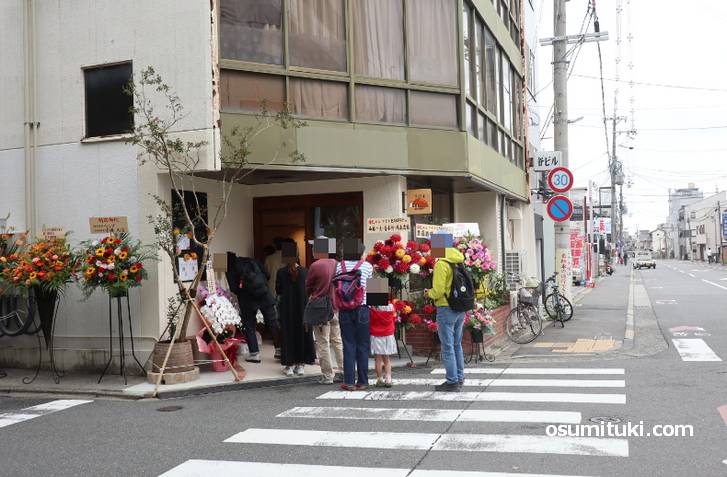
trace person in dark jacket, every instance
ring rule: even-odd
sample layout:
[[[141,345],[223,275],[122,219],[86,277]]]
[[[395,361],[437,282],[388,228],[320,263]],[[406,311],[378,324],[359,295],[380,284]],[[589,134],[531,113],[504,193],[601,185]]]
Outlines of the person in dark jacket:
[[[304,375],[304,364],[314,364],[316,355],[313,339],[312,330],[305,328],[303,317],[308,298],[305,286],[307,269],[300,266],[296,258],[285,257],[284,260],[288,263],[287,267],[283,267],[278,271],[276,279],[276,292],[278,296],[278,308],[281,326],[282,347],[281,352],[281,363],[283,367],[283,373],[287,376]]]
[[[245,336],[249,351],[247,362],[256,363],[261,363],[260,349],[256,334],[257,316],[258,310],[262,313],[266,327],[273,335],[274,341],[278,336],[280,327],[275,306],[275,301],[268,288],[268,278],[263,265],[253,258],[245,257],[238,257],[232,252],[227,252],[228,265],[227,270],[227,277],[231,292],[237,296],[240,307]]]

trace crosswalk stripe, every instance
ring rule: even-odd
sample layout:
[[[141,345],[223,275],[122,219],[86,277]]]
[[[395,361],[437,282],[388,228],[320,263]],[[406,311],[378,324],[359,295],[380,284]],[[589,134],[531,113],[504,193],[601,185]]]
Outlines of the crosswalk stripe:
[[[465,374],[528,375],[546,375],[550,374],[555,375],[624,375],[626,371],[622,368],[464,368]],[[431,371],[431,374],[447,374],[444,368],[438,368]]]
[[[501,379],[493,378],[491,379],[466,379],[463,385],[466,387],[486,387],[490,386],[495,387],[584,387],[588,388],[595,387],[620,388],[625,387],[625,380],[588,380],[566,379]],[[402,379],[394,379],[392,384],[399,385],[437,385],[442,383],[442,379],[429,379],[406,378]]]
[[[408,476],[413,477],[584,477],[549,474],[538,474],[498,472],[436,470],[418,470],[387,468],[373,468],[340,466],[331,466],[254,462],[199,460],[195,459],[186,462],[165,473],[160,477],[196,477],[200,475],[214,475],[218,477],[288,477],[292,475],[299,477],[339,477],[343,475],[357,477],[404,477]]]
[[[597,403],[606,404],[625,404],[626,396],[622,394],[572,393],[520,393],[498,392],[464,392],[406,391],[329,391],[316,399],[361,400],[378,401],[392,400],[397,401],[410,401],[417,400],[440,401],[475,402],[488,401],[533,402]]]
[[[409,473],[410,469],[346,467],[276,463],[199,460],[189,460],[182,464],[161,475],[160,477],[197,477],[201,475],[213,475],[217,477],[289,477],[293,474],[297,477],[339,477],[343,475],[357,477],[406,477]]]
[[[409,450],[491,452],[584,455],[599,456],[628,457],[628,443],[626,439],[584,437],[551,437],[543,435],[466,434],[411,433],[323,431],[287,429],[268,429],[252,428],[232,436],[223,442],[231,443],[287,445],[324,447],[340,447]]]
[[[282,418],[348,419],[378,420],[387,421],[472,422],[508,422],[531,423],[560,423],[579,424],[582,419],[581,412],[570,412],[523,410],[455,410],[412,408],[366,408],[344,407],[295,407],[276,416]]]
[[[719,357],[706,343],[703,339],[672,339],[672,340],[683,361],[698,361],[702,362],[709,361],[723,361]]]
[[[45,415],[66,409],[83,404],[93,402],[90,400],[57,400],[23,409],[20,412],[0,413],[0,428],[39,417]]]

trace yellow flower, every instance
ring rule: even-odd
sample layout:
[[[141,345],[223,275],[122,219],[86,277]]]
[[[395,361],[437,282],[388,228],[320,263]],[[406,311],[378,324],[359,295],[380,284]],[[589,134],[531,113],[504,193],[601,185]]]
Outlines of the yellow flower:
[[[412,259],[410,255],[404,255],[402,258],[402,262],[406,263],[410,263]]]
[[[0,262],[5,263],[7,262],[7,258],[5,256],[1,256],[0,258]]]
[[[395,256],[400,259],[405,256],[405,250],[403,249],[397,249],[395,253]]]
[[[107,259],[107,262],[110,263],[114,263],[116,258],[114,255],[110,255]]]
[[[137,265],[135,264],[131,266],[129,271],[132,273],[136,273],[139,269]]]
[[[127,281],[128,277],[128,273],[127,271],[123,271],[120,276],[121,281]]]
[[[412,312],[412,308],[411,307],[407,305],[406,307],[405,305],[404,311],[406,314],[410,314]]]
[[[173,233],[175,236],[180,235],[181,232],[179,228],[174,228]]]
[[[95,252],[96,256],[101,257],[104,255],[105,251],[105,249],[101,247],[98,247]]]
[[[128,257],[128,253],[125,251],[121,251],[120,255],[119,253],[119,258],[120,260],[124,260]]]
[[[94,275],[95,271],[95,269],[94,267],[90,267],[85,270],[85,274],[90,277],[90,276]]]
[[[37,277],[37,273],[35,272],[31,272],[29,275],[29,279],[32,280],[33,280]]]
[[[426,264],[426,260],[425,258],[421,258],[419,261],[419,265],[422,266]]]

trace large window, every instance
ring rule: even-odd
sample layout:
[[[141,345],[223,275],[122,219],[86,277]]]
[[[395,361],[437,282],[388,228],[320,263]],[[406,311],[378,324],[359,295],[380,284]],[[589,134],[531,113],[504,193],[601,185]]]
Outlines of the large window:
[[[283,63],[282,0],[224,0],[221,6],[221,52],[222,58],[279,65]]]
[[[348,119],[347,83],[297,78],[291,78],[289,83],[290,93],[290,106],[293,113],[302,116],[329,119]]]
[[[370,122],[377,122],[403,124],[406,123],[406,92],[402,90],[372,86],[357,85],[355,91],[356,116],[358,120]]]
[[[404,51],[403,6],[402,2],[398,0],[356,0],[353,5],[354,53],[354,72],[359,75],[385,79],[404,80]]]
[[[456,3],[450,0],[410,0],[407,4],[408,62],[409,60],[410,79],[414,81],[456,86],[458,82]]]
[[[498,110],[497,101],[498,97],[497,92],[497,78],[498,74],[497,61],[497,45],[493,36],[488,29],[484,30],[486,58],[486,101],[487,110],[496,115]]]
[[[475,36],[475,59],[476,93],[476,97],[480,104],[484,105],[486,95],[484,82],[483,57],[484,52],[483,49],[483,30],[484,26],[481,20],[477,17]]]
[[[510,64],[505,55],[502,55],[502,123],[506,129],[512,131],[512,115],[513,101],[511,85],[512,76],[510,69]]]
[[[121,134],[129,132],[133,129],[134,123],[132,108],[132,96],[126,93],[124,89],[132,80],[132,62],[120,64],[101,66],[84,69],[86,137],[94,137]]]
[[[282,110],[285,102],[285,79],[281,76],[260,74],[228,70],[223,70],[221,74],[220,89],[220,98],[223,111],[249,111],[256,112],[260,110],[264,102],[266,108],[271,111],[277,112]]]
[[[289,0],[289,36],[288,40],[291,65],[326,70],[347,71],[346,56],[346,32],[344,18],[344,5],[343,0]]]
[[[467,96],[471,96],[471,91],[475,89],[475,85],[473,79],[471,52],[472,48],[471,47],[472,35],[470,35],[470,19],[472,15],[470,7],[465,3],[463,7],[462,23],[463,25],[464,51],[464,59],[465,93]]]
[[[416,125],[446,127],[452,128],[457,127],[457,115],[456,96],[447,94],[412,91],[410,97],[411,104],[410,105],[411,123]]]

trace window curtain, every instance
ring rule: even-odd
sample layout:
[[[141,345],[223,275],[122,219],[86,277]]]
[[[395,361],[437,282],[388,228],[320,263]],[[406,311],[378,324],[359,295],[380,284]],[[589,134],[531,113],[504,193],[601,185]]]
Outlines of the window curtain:
[[[366,121],[392,123],[404,124],[406,121],[406,94],[404,91],[391,88],[386,88],[369,86],[357,85],[355,89],[356,93],[356,116],[358,120]]]
[[[293,114],[311,117],[334,119],[348,119],[347,83],[343,83],[295,78],[291,78],[289,84],[289,100]]]
[[[271,64],[283,64],[282,5],[282,0],[223,0],[221,7],[221,58]]]
[[[346,71],[346,36],[344,16],[344,0],[290,0],[289,7],[289,43],[290,65],[336,71]]]
[[[456,96],[447,94],[412,91],[410,97],[411,103],[410,107],[412,124],[457,128],[457,117]]]
[[[259,111],[264,100],[268,111],[278,112],[283,109],[285,98],[285,81],[283,76],[258,74],[228,70],[221,70],[220,88],[221,106],[224,111]]]
[[[354,70],[356,74],[371,77],[404,80],[404,70],[403,5],[401,0],[355,0],[353,4],[354,48]]]
[[[457,85],[458,68],[456,6],[456,2],[449,0],[410,0],[407,4],[407,12],[408,52],[410,75],[412,80],[453,86]]]

